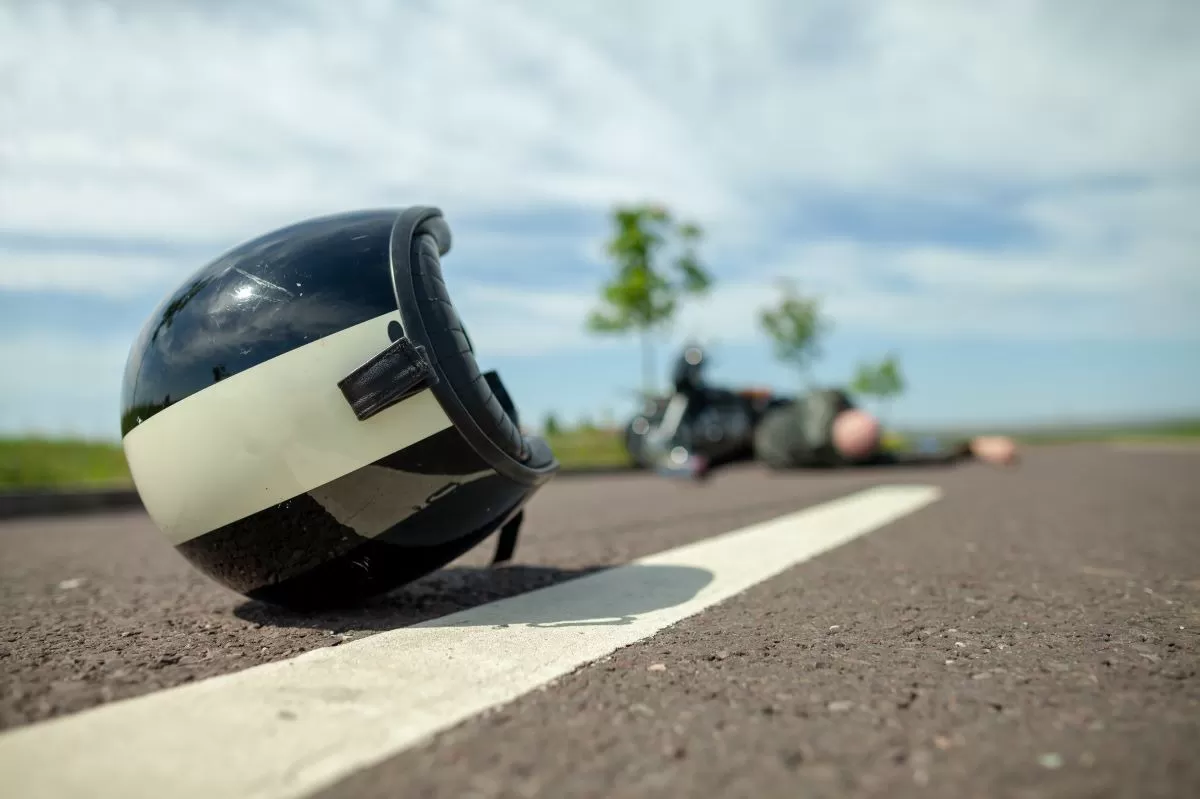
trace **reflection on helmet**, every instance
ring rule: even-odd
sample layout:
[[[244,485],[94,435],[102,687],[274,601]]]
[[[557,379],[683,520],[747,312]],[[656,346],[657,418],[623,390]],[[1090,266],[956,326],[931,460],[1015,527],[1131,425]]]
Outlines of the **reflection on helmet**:
[[[450,231],[437,208],[416,207],[402,210],[362,211],[308,220],[261,236],[221,256],[194,273],[155,310],[130,350],[123,382],[122,431],[125,454],[147,511],[171,543],[202,572],[246,596],[293,607],[312,608],[355,603],[431,573],[501,529],[497,559],[508,559],[527,501],[559,468],[544,440],[521,433],[515,407],[496,372],[481,373],[442,276],[440,257],[450,250]]]

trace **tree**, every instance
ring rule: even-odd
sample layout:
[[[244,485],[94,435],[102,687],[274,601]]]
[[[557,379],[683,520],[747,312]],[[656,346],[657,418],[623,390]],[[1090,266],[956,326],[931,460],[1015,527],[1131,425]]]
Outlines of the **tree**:
[[[711,287],[713,279],[699,260],[696,249],[703,232],[697,224],[677,222],[666,208],[659,205],[637,205],[617,207],[612,214],[613,232],[606,245],[606,253],[615,261],[615,274],[602,288],[602,306],[588,314],[585,325],[592,332],[604,335],[622,335],[635,332],[640,336],[642,352],[643,391],[648,397],[653,391],[655,372],[651,336],[674,318],[683,297],[704,295]]]
[[[877,363],[860,363],[851,384],[851,391],[865,396],[877,398],[885,408],[881,416],[886,416],[887,409],[892,399],[902,393],[906,387],[905,381],[901,372],[897,356],[893,354],[889,354]]]
[[[543,427],[544,434],[548,436],[555,436],[561,434],[561,425],[556,415],[552,411],[545,416]]]
[[[796,369],[804,380],[808,381],[812,364],[821,354],[821,342],[832,325],[821,312],[819,299],[801,293],[792,281],[781,281],[780,290],[782,295],[776,306],[761,310],[759,319],[761,327],[772,341],[774,353],[778,359]]]

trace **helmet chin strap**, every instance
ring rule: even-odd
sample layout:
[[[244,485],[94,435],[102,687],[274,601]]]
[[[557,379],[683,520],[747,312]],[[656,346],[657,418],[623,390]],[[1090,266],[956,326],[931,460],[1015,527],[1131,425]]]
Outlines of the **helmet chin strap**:
[[[503,525],[499,532],[496,549],[491,564],[493,566],[509,561],[514,554],[521,526],[523,522],[523,516],[524,510],[522,509]]]

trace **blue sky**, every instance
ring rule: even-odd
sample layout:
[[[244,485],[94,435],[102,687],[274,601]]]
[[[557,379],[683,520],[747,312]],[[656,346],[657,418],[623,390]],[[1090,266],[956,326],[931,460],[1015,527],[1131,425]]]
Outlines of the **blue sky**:
[[[625,415],[640,374],[636,341],[589,337],[581,324],[608,269],[601,248],[613,204],[655,199],[706,227],[703,256],[719,280],[711,297],[689,305],[657,346],[660,365],[687,335],[711,344],[717,379],[794,389],[797,377],[776,364],[754,320],[783,276],[822,296],[835,324],[815,376],[824,383],[845,380],[858,360],[899,351],[911,389],[889,412],[895,423],[979,425],[1200,412],[1200,231],[1194,212],[1200,200],[1200,62],[1193,52],[1200,12],[1191,2],[1014,1],[987,8],[936,2],[743,2],[732,16],[728,4],[709,2],[289,2],[277,0],[245,8],[233,3],[9,3],[0,15],[0,430],[117,437],[119,379],[128,348],[146,315],[183,276],[238,242],[308,216],[366,206],[438,204],[456,232],[446,274],[486,366],[499,368],[527,418]]]

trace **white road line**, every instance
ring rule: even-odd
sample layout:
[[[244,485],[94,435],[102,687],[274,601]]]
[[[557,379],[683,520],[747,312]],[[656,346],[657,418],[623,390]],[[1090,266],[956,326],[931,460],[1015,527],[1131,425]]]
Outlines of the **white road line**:
[[[630,645],[813,557],[927,506],[941,497],[939,489],[923,486],[884,486],[635,561],[630,564],[423,623],[375,635],[365,639],[25,727],[0,735],[0,772],[5,795],[25,799],[80,797],[207,799],[226,797],[274,799],[304,796],[428,739],[431,735],[538,688],[625,645]]]

